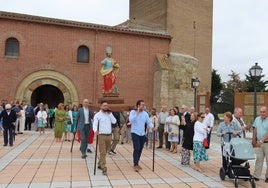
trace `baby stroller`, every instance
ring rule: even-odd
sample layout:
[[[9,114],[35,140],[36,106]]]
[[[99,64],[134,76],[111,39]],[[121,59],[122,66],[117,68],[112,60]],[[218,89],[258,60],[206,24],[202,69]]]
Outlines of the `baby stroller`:
[[[239,137],[231,139],[231,134],[234,134],[232,133],[226,133],[229,134],[229,138],[230,142],[224,142],[222,138],[223,152],[223,156],[225,157],[227,166],[227,170],[225,170],[222,166],[220,169],[219,173],[221,180],[225,180],[225,176],[228,175],[229,178],[234,179],[234,183],[236,188],[238,187],[238,179],[240,179],[249,180],[251,184],[252,188],[256,187],[254,178],[250,173],[250,169],[249,171],[250,166],[248,160],[254,160],[255,156],[253,148],[251,144],[247,139]]]

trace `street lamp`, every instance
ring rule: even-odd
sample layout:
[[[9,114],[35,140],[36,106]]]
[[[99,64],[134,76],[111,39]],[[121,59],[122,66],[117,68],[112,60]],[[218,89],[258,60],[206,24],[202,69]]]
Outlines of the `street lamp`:
[[[197,92],[197,87],[199,86],[200,80],[197,78],[192,78],[191,80],[192,88],[194,88],[194,106],[196,110],[197,108],[196,104]]]
[[[254,82],[254,121],[257,115],[257,92],[256,90],[257,78],[260,77],[263,69],[259,66],[258,67],[258,63],[254,63],[256,64],[249,69],[250,75],[253,78]]]

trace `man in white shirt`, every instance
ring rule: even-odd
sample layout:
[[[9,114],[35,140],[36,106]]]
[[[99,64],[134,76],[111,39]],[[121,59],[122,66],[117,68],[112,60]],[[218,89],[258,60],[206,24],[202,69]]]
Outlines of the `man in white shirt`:
[[[209,144],[210,147],[210,143],[211,133],[213,129],[214,123],[214,116],[211,112],[210,114],[210,108],[206,107],[205,110],[205,118],[203,123],[209,128],[210,128],[210,130],[208,134],[207,133],[207,137]]]
[[[103,174],[103,175],[107,175],[106,159],[106,155],[108,151],[110,151],[111,146],[112,132],[112,124],[116,124],[116,120],[108,106],[108,105],[107,101],[102,101],[101,104],[100,108],[101,108],[99,112],[95,114],[93,124],[93,130],[98,137],[99,149],[99,153],[100,155],[98,163],[98,168],[102,170]]]

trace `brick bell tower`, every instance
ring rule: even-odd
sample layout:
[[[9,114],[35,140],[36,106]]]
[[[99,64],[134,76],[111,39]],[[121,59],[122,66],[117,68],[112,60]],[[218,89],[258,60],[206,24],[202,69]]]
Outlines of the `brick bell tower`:
[[[209,104],[209,98],[211,87],[212,57],[212,36],[213,14],[213,0],[130,0],[129,27],[131,28],[161,32],[171,35],[172,39],[170,45],[170,54],[167,54],[170,65],[169,71],[165,68],[156,69],[155,76],[155,83],[162,83],[162,86],[155,86],[155,90],[154,93],[161,93],[154,96],[154,106],[158,108],[163,103],[170,105],[179,105],[183,103],[189,106],[193,105],[193,90],[191,87],[191,78],[196,77],[201,81],[197,91],[199,99],[197,98],[198,104],[197,109],[202,112],[207,104]],[[168,79],[168,83],[163,81],[163,79]],[[168,84],[168,87],[163,85]],[[165,95],[169,97],[164,97]]]

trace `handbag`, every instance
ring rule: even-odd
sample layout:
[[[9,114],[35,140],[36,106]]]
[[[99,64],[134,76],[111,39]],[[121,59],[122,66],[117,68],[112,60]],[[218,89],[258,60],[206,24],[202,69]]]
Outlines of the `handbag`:
[[[204,148],[207,149],[209,148],[209,142],[207,138],[204,138],[203,143]]]

